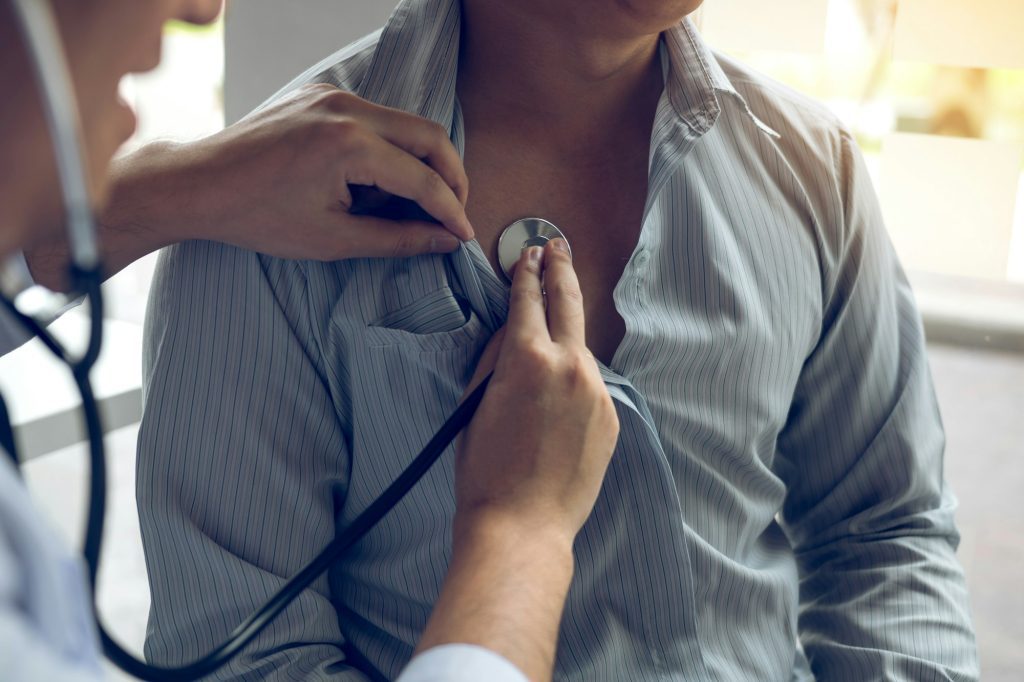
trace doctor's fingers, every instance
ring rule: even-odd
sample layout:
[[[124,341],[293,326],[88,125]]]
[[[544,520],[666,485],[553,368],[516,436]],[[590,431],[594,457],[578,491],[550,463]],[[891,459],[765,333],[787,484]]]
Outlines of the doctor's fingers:
[[[386,192],[414,201],[460,239],[467,240],[473,238],[474,234],[463,205],[445,179],[425,163],[408,152],[392,144],[375,133],[364,129],[352,132],[352,139],[346,144],[347,152],[343,158],[342,176],[346,186],[339,188],[341,196],[348,196],[347,184],[369,185],[378,187]]]
[[[564,239],[553,239],[544,246],[543,267],[544,288],[547,306],[547,322],[552,340],[556,343],[574,346],[580,349],[585,349],[585,324],[582,291],[566,243]]]
[[[324,225],[317,227],[317,234],[304,234],[296,246],[307,252],[293,257],[325,261],[352,258],[404,258],[433,253],[449,253],[457,249],[461,243],[459,238],[443,227],[432,223],[412,220],[400,221],[370,216],[357,216],[342,212],[338,221],[327,220]]]
[[[468,199],[469,183],[461,158],[451,141],[448,130],[437,123],[403,111],[392,109],[363,101],[361,106],[367,107],[373,113],[367,120],[368,124],[379,136],[417,158],[423,160],[444,179],[448,186],[452,188],[459,201],[464,205]]]
[[[366,100],[328,84],[311,84],[299,89],[309,92],[335,116],[340,116],[340,130],[342,135],[350,134],[348,128],[363,126],[417,158],[425,160],[445,181],[451,187],[461,203],[465,204],[468,197],[468,180],[460,156],[451,141],[448,130],[435,122],[404,111],[383,106]]]
[[[514,268],[509,300],[509,310],[507,323],[509,337],[516,348],[531,344],[550,343],[551,339],[546,320],[541,282],[543,262],[543,249],[535,245],[523,250]]]

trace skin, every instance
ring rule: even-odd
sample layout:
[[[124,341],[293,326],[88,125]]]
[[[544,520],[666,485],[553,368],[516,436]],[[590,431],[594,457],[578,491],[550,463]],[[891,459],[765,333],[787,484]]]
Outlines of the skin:
[[[557,263],[568,259],[548,246],[543,257],[549,335],[543,335],[536,304],[533,324],[523,322],[541,296],[535,278],[517,267],[512,287],[512,301],[521,304],[520,313],[510,312],[509,329],[519,329],[491,342],[501,345],[493,383],[506,366],[518,369],[503,376],[503,385],[491,384],[474,421],[457,446],[457,508],[453,532],[454,555],[446,583],[418,649],[459,641],[489,645],[516,663],[533,681],[552,678],[557,630],[572,574],[571,543],[596,500],[607,462],[602,444],[613,446],[618,429],[599,432],[613,423],[606,403],[588,401],[591,363],[580,357],[585,349],[608,363],[624,331],[611,294],[636,243],[646,189],[648,148],[654,111],[663,86],[656,50],[659,33],[698,7],[701,0],[578,3],[567,0],[520,0],[514,3],[463,0],[464,24],[458,90],[466,126],[465,165],[475,188],[466,207],[485,253],[499,273],[494,247],[503,226],[526,214],[553,218],[573,239],[573,268]],[[528,372],[538,357],[562,358],[563,366]],[[533,410],[526,422],[506,419],[510,404]],[[473,382],[483,376],[496,353],[488,347]],[[549,404],[545,397],[582,389],[582,396]],[[552,392],[537,389],[562,379],[568,383]],[[528,432],[515,427],[523,422],[543,425]],[[545,479],[530,477],[530,472],[546,469]],[[536,396],[524,406],[524,396]]]
[[[431,122],[371,104],[329,87],[309,87],[208,139],[187,145],[154,144],[110,166],[114,153],[134,130],[134,114],[117,98],[117,86],[123,75],[152,69],[159,60],[162,26],[170,17],[201,24],[213,20],[221,7],[216,0],[164,0],[140,3],[129,0],[58,0],[54,3],[78,99],[92,196],[98,219],[107,276],[156,249],[186,239],[212,239],[277,256],[328,259],[370,256],[400,256],[451,251],[474,233],[463,209],[469,189],[463,166],[444,129]],[[8,46],[0,72],[0,85],[8,103],[0,114],[3,130],[20,131],[0,151],[0,196],[8,225],[0,239],[0,254],[23,249],[37,282],[62,290],[67,261],[59,196],[49,184],[37,183],[30,192],[21,191],[20,177],[56,178],[50,142],[31,68],[9,5],[0,3],[0,45]],[[349,215],[348,183],[373,185],[416,201],[443,224],[386,221]]]
[[[54,0],[79,107],[91,194],[100,219],[100,236],[109,274],[156,248],[187,238],[215,239],[287,257],[393,256],[456,248],[445,236],[469,239],[474,234],[463,208],[469,195],[466,174],[444,131],[434,125],[327,88],[311,87],[209,139],[187,145],[154,145],[111,165],[111,158],[134,129],[134,116],[116,97],[117,83],[125,74],[151,69],[159,60],[162,23],[172,18],[199,23],[211,21],[220,9],[220,0]],[[449,642],[474,642],[503,654],[535,680],[550,678],[562,608],[572,574],[572,542],[595,503],[619,430],[614,408],[585,340],[584,297],[568,254],[552,243],[541,256],[538,249],[518,267],[511,296],[509,323],[488,345],[470,388],[493,370],[492,382],[475,418],[457,443],[457,499],[452,566],[419,649]],[[23,249],[38,280],[59,287],[66,260],[57,174],[35,82],[8,4],[0,1],[0,89],[6,94],[0,117],[0,256]],[[445,226],[390,223],[347,215],[348,183],[371,184],[418,201]],[[560,404],[558,420],[548,418],[550,404]],[[279,232],[280,224],[295,225],[294,232]],[[306,178],[289,185],[288,176]],[[542,425],[526,431],[519,424]]]
[[[174,18],[195,23],[212,22],[221,7],[215,0],[160,0],[141,3],[128,0],[59,0],[53,3],[79,109],[90,192],[96,207],[102,205],[108,193],[107,169],[114,153],[135,129],[135,116],[117,97],[118,82],[125,74],[152,69],[159,61],[163,23]],[[0,243],[2,253],[52,240],[62,233],[62,206],[52,184],[38,179],[57,179],[51,143],[31,65],[23,45],[11,7],[5,1],[0,4],[0,45],[4,45],[4,57],[0,71],[0,85],[5,92],[2,122],[6,140],[0,153],[0,196],[5,207],[4,228]],[[34,182],[23,181],[28,176],[38,180]]]
[[[465,165],[474,189],[466,208],[483,250],[497,270],[496,243],[504,226],[525,215],[539,215],[557,224],[570,239],[585,304],[587,345],[602,362],[610,366],[626,328],[614,305],[613,293],[640,234],[647,189],[649,144],[655,112],[663,87],[657,48],[660,33],[699,6],[699,0],[624,2],[609,0],[585,2],[526,0],[510,3],[464,0],[465,17],[458,88],[466,129]]]
[[[153,250],[187,239],[210,239],[280,257],[326,260],[374,256],[399,257],[451,251],[474,234],[464,210],[469,185],[460,159],[443,128],[410,114],[379,107],[331,86],[307,86],[210,138],[187,144],[154,143],[113,164],[110,176],[111,199],[100,214],[100,237],[108,277]],[[349,215],[349,183],[376,186],[416,201],[445,226],[416,221],[401,222]],[[65,242],[58,239],[28,252],[29,265],[36,280],[53,288],[63,288],[67,257]]]

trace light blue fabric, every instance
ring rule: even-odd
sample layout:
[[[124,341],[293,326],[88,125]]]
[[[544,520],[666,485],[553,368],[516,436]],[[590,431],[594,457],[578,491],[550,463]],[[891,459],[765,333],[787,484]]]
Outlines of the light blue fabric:
[[[48,682],[55,680],[73,682],[96,681],[103,677],[99,661],[98,644],[86,590],[86,582],[82,562],[65,549],[42,520],[6,453],[0,451],[0,679],[30,682]]]
[[[487,649],[477,646],[462,644],[449,644],[434,647],[415,656],[396,682],[529,682],[522,672],[502,657]]]
[[[954,500],[942,480],[943,436],[912,293],[891,249],[865,167],[850,135],[826,109],[724,57],[711,53],[687,21],[663,35],[667,80],[651,135],[649,189],[640,239],[614,292],[627,333],[603,375],[616,402],[622,433],[596,509],[577,540],[575,573],[562,626],[555,678],[590,682],[644,680],[784,680],[814,675],[829,680],[972,680],[979,674],[962,572],[955,558]],[[450,255],[321,263],[284,261],[198,241],[171,248],[160,261],[149,312],[137,491],[154,599],[146,650],[158,662],[179,661],[206,650],[362,511],[404,467],[454,408],[488,338],[506,320],[507,289],[474,241]],[[388,517],[293,606],[225,677],[274,680],[394,678],[410,657],[446,573],[454,499],[450,452]],[[412,0],[401,5],[383,31],[339,52],[297,80],[333,83],[376,102],[414,112],[446,125],[461,152],[464,132],[455,90],[461,13],[457,0]]]

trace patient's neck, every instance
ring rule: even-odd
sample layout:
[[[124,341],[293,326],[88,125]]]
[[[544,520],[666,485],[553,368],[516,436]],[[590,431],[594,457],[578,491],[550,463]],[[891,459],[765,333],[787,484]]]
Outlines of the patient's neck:
[[[556,153],[578,154],[582,148],[593,154],[607,148],[608,155],[615,152],[607,142],[649,136],[655,108],[662,89],[657,33],[629,38],[601,36],[561,25],[555,20],[536,16],[513,2],[464,0],[463,28],[458,83],[459,98],[468,127],[483,121],[491,133],[544,145]]]

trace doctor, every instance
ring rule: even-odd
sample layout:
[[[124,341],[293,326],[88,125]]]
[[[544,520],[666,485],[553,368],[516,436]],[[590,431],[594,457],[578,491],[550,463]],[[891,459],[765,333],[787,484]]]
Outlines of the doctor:
[[[211,0],[0,0],[0,258],[26,256],[34,280],[54,288],[66,287],[67,257],[60,180],[36,77],[12,3],[52,4],[77,101],[90,200],[99,216],[101,257],[108,275],[157,248],[184,239],[214,239],[284,257],[332,259],[451,251],[474,235],[463,210],[469,187],[459,158],[443,131],[433,124],[321,88],[310,88],[204,141],[187,145],[156,144],[111,165],[113,153],[133,131],[133,115],[116,97],[121,76],[157,65],[163,22],[173,18],[200,24],[214,20],[222,2]],[[597,497],[619,428],[614,409],[584,342],[583,307],[569,256],[557,241],[526,251],[515,271],[508,324],[486,348],[470,388],[493,369],[494,376],[472,423],[456,444],[457,510],[453,535],[453,559],[440,597],[403,681],[548,679],[551,675],[560,617],[573,570],[572,543]],[[90,602],[80,561],[60,546],[37,516],[12,462],[0,456],[0,671],[11,680],[96,680],[102,677]],[[347,212],[349,184],[373,185],[416,201],[444,225],[354,217]],[[189,225],[189,233],[172,233],[170,226]],[[293,225],[288,233],[276,233],[270,226]]]

